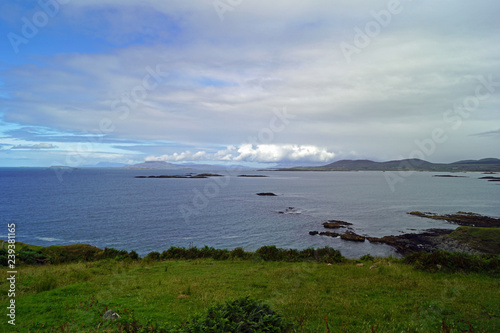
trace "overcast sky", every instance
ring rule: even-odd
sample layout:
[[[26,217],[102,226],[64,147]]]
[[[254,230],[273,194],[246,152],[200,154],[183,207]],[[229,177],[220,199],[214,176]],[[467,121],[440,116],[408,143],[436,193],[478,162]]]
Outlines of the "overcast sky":
[[[297,165],[320,165],[342,159],[371,159],[379,161],[415,157],[435,162],[444,162],[500,156],[500,4],[498,0],[470,1],[403,0],[399,1],[275,0],[144,0],[47,0],[43,1],[3,1],[0,6],[0,166],[90,165],[103,161],[133,163],[154,160],[181,163],[185,162],[266,165],[285,163]]]

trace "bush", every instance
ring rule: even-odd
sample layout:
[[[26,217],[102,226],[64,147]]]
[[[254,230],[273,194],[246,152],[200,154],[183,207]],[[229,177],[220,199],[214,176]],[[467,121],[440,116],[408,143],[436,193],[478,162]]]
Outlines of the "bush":
[[[148,261],[159,261],[161,257],[160,253],[155,251],[149,253],[148,254],[145,259]]]
[[[40,251],[35,251],[28,249],[21,249],[16,256],[17,257],[16,259],[21,263],[30,264],[34,265],[35,264],[40,264],[48,262],[49,260],[48,256],[44,254]]]
[[[262,260],[267,261],[278,261],[282,260],[283,256],[282,255],[283,250],[281,249],[275,248],[277,247],[273,245],[271,246],[264,246],[258,249],[257,249],[256,253]]]
[[[139,256],[136,251],[131,251],[128,255],[129,258],[133,260],[139,260]]]
[[[412,264],[415,268],[432,272],[440,270],[451,272],[485,272],[500,273],[500,256],[488,255],[476,255],[465,253],[441,251],[430,252],[432,253],[419,252],[411,254],[404,258],[403,261],[408,264]]]
[[[230,257],[233,258],[246,259],[250,258],[251,255],[243,250],[243,248],[239,247],[237,247],[230,252]]]
[[[329,247],[326,247],[315,250],[314,256],[315,254],[315,260],[319,262],[334,263],[339,263],[344,261],[345,259],[342,255],[340,251]]]
[[[290,327],[280,315],[270,308],[267,304],[246,297],[228,302],[222,305],[217,305],[209,309],[206,314],[196,316],[184,326],[179,329],[179,332],[199,333],[220,332],[286,332],[290,330]]]
[[[375,259],[372,255],[368,254],[361,256],[360,259],[362,261],[374,261]]]

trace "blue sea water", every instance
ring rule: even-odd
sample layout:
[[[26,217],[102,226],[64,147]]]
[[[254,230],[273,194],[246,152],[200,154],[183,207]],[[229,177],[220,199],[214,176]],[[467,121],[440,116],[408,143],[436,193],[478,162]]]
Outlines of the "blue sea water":
[[[457,228],[446,222],[420,218],[406,213],[414,210],[441,213],[468,211],[500,218],[500,185],[480,179],[481,173],[464,173],[462,178],[449,178],[433,177],[436,173],[424,172],[405,173],[363,172],[311,172],[245,171],[240,173],[267,175],[262,178],[237,178],[238,172],[227,170],[211,171],[225,176],[203,179],[150,179],[134,178],[139,175],[186,174],[184,170],[79,169],[65,170],[49,168],[0,168],[0,217],[0,238],[7,239],[7,224],[16,223],[16,240],[42,246],[84,243],[103,248],[108,247],[137,251],[141,256],[153,251],[162,251],[172,246],[209,246],[232,249],[239,246],[251,252],[264,245],[275,245],[282,248],[333,247],[340,250],[345,256],[353,258],[369,253],[373,255],[395,255],[394,249],[386,245],[349,242],[336,238],[308,235],[311,230],[323,231],[322,222],[331,219],[348,221],[357,234],[375,236],[394,235],[434,228]],[[391,189],[386,176],[400,176]],[[276,197],[256,196],[257,192],[274,192]]]

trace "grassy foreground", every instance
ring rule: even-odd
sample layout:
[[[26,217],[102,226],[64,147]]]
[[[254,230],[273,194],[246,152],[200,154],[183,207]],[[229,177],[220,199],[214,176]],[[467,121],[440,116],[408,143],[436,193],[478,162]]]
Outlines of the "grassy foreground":
[[[378,259],[367,256],[365,261],[346,261],[331,264],[307,261],[297,262],[265,261],[256,257],[241,259],[215,260],[210,258],[198,259],[173,259],[163,260],[154,255],[142,260],[127,259],[122,260],[110,259],[53,265],[27,265],[19,267],[16,284],[16,326],[9,325],[4,314],[0,327],[4,332],[106,332],[135,331],[156,331],[161,328],[179,327],[195,314],[204,312],[213,305],[246,296],[263,301],[293,325],[292,332],[500,332],[500,281],[495,273],[452,273],[441,270],[430,272],[415,269],[413,265],[392,258]],[[107,309],[114,309],[122,318],[114,322],[102,320]],[[2,278],[0,286],[3,309],[7,304],[8,282]]]

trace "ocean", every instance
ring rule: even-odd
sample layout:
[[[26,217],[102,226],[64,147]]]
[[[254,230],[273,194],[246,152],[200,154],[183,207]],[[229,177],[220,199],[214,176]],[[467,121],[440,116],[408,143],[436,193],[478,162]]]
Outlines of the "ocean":
[[[485,175],[478,173],[461,173],[452,175],[464,177],[433,177],[439,173],[425,172],[304,172],[229,170],[208,171],[224,176],[201,179],[183,179],[135,178],[135,176],[154,176],[170,174],[202,173],[197,170],[150,170],[110,169],[0,168],[0,217],[0,238],[7,239],[7,224],[16,223],[16,241],[44,246],[86,243],[102,248],[106,247],[136,251],[143,256],[152,251],[163,251],[172,246],[208,246],[231,249],[241,247],[250,252],[264,245],[298,249],[329,246],[341,251],[344,256],[354,259],[367,253],[378,256],[397,255],[392,248],[384,244],[358,243],[330,237],[309,235],[309,231],[324,231],[322,223],[327,220],[341,220],[352,223],[352,230],[358,234],[376,237],[418,232],[430,228],[457,228],[454,224],[407,215],[411,211],[423,211],[444,214],[465,211],[500,218],[500,185],[479,178]],[[264,175],[268,177],[238,177],[239,174]],[[257,196],[258,192],[272,192],[277,196]]]

